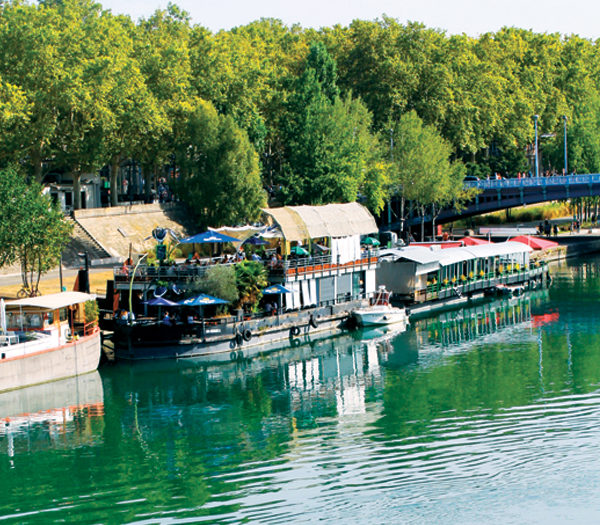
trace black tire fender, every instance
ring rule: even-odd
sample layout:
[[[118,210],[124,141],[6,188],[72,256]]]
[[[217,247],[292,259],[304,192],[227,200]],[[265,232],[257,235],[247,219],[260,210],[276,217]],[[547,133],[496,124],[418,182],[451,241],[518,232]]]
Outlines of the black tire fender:
[[[296,336],[300,334],[300,329],[298,326],[294,326],[290,328],[290,335],[292,336]]]
[[[310,316],[309,324],[311,327],[316,329],[318,327],[318,323],[316,319],[312,313]]]
[[[242,333],[238,332],[237,332],[235,336],[236,343],[239,345],[242,345],[244,340]]]
[[[247,342],[249,342],[252,338],[252,333],[250,329],[244,329],[242,333],[243,339]]]

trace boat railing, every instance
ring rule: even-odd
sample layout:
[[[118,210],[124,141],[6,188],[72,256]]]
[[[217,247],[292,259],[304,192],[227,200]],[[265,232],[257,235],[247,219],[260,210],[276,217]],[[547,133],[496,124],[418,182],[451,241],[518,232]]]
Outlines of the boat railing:
[[[544,261],[536,261],[527,265],[511,264],[501,270],[497,269],[494,271],[483,271],[472,276],[463,276],[451,280],[447,279],[440,281],[436,279],[428,280],[425,286],[415,289],[415,300],[422,301],[437,299],[442,294],[450,292],[458,296],[466,292],[470,292],[474,290],[483,289],[497,284],[510,283],[514,281],[521,281],[527,276],[536,276],[544,272],[547,265]]]
[[[203,276],[208,269],[216,265],[223,266],[231,266],[238,263],[221,258],[203,259],[200,263],[186,263],[175,265],[163,265],[159,266],[140,264],[136,270],[134,265],[125,265],[113,267],[115,279],[121,281],[129,281],[132,277],[135,269],[135,281],[192,281]],[[267,267],[271,275],[296,275],[376,264],[379,256],[379,248],[365,250],[361,250],[360,257],[356,259],[342,263],[340,256],[334,258],[330,255],[325,255],[301,257],[293,257],[274,263],[266,260],[258,261]]]

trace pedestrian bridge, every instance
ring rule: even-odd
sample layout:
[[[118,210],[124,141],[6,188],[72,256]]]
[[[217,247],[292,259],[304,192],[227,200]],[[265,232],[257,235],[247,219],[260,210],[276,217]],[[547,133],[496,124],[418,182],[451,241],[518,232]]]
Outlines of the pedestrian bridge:
[[[453,208],[445,208],[436,218],[436,223],[445,223],[473,216],[524,205],[550,201],[563,200],[574,198],[596,196],[600,196],[600,174],[575,175],[491,180],[483,180],[464,183],[465,188],[476,188],[481,191],[475,198],[468,202],[462,210],[458,211]],[[419,224],[422,220],[416,215],[408,218],[406,224],[410,226]],[[431,222],[431,215],[426,217],[426,222]],[[399,224],[392,224],[391,228],[399,227]]]

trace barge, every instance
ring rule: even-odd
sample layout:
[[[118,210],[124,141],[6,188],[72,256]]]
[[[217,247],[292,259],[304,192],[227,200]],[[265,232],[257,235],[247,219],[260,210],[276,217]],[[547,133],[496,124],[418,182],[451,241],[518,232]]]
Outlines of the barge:
[[[99,364],[101,352],[100,332],[97,320],[86,323],[84,308],[86,302],[95,300],[95,296],[79,292],[65,292],[41,297],[28,298],[0,303],[0,392],[85,374],[96,370]]]
[[[357,203],[317,206],[301,206],[265,209],[265,227],[268,231],[268,246],[265,257],[258,263],[264,266],[269,287],[278,286],[282,290],[275,303],[257,313],[251,313],[240,308],[231,315],[218,315],[215,308],[209,316],[203,307],[199,320],[191,315],[191,309],[181,310],[176,305],[170,310],[180,310],[179,321],[174,322],[148,316],[148,303],[160,290],[165,298],[182,305],[198,283],[217,262],[213,258],[193,265],[185,264],[153,267],[145,264],[114,268],[114,288],[119,296],[111,304],[121,303],[112,311],[131,303],[132,294],[139,297],[134,319],[126,318],[114,320],[114,351],[117,359],[133,360],[196,357],[212,363],[243,358],[257,352],[267,352],[289,345],[298,346],[302,338],[312,333],[324,337],[342,330],[352,311],[367,306],[376,291],[376,270],[378,262],[378,250],[360,243],[362,237],[377,231],[375,220],[366,208]],[[240,264],[228,258],[218,260],[219,267]]]

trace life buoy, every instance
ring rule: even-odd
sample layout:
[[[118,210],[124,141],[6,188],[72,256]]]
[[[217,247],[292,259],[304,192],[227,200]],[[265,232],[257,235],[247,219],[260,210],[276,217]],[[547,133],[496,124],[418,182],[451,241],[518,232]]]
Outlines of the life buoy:
[[[300,328],[297,326],[293,326],[290,330],[290,332],[291,336],[295,336],[299,335],[300,331]]]
[[[239,345],[242,345],[243,343],[243,335],[239,332],[237,332],[235,336],[236,343]]]
[[[252,333],[250,329],[245,329],[242,334],[243,338],[246,342],[250,341],[252,338]]]
[[[310,318],[309,323],[311,327],[316,329],[318,326],[317,320],[316,319],[312,313],[310,316]]]

